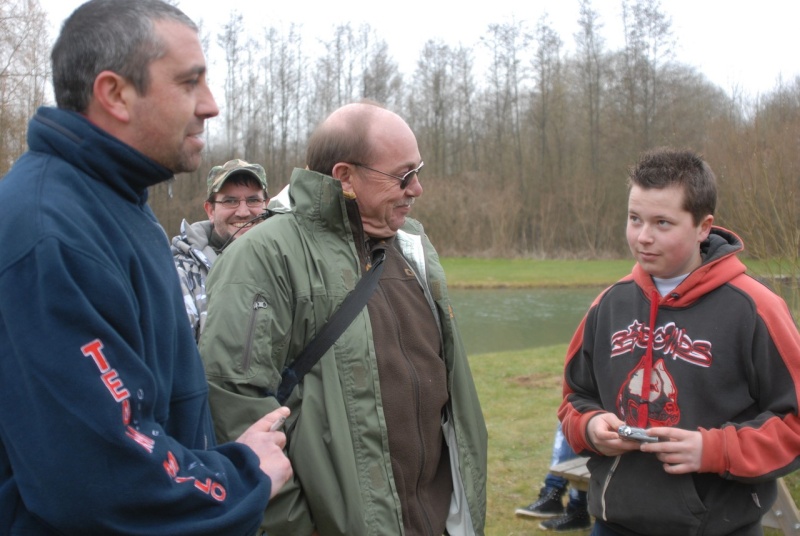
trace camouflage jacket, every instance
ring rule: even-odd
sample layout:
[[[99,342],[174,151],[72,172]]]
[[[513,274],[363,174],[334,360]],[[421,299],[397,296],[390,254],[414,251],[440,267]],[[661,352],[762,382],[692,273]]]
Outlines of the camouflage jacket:
[[[205,324],[207,304],[205,285],[208,273],[218,254],[217,250],[210,244],[213,226],[210,221],[201,221],[190,225],[184,219],[181,224],[180,234],[172,239],[171,249],[179,277],[184,300],[184,304],[197,342]]]

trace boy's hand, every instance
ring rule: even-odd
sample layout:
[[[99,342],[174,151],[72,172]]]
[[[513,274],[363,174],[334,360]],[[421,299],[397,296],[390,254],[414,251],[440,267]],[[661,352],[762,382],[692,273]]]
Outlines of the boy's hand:
[[[663,463],[665,472],[672,474],[681,474],[699,471],[702,456],[702,435],[697,431],[691,431],[669,427],[656,427],[648,429],[648,434],[660,438],[661,442],[653,443],[642,443],[621,439],[617,431],[619,427],[625,423],[612,413],[602,413],[592,418],[587,425],[587,435],[589,440],[602,455],[613,456],[620,455],[633,450],[655,454],[658,460]]]
[[[663,439],[657,443],[642,444],[640,448],[642,452],[654,453],[659,461],[663,462],[665,472],[672,474],[681,474],[699,471],[702,455],[702,436],[700,432],[668,427],[654,427],[648,431],[653,435]]]
[[[591,418],[587,426],[586,432],[589,442],[602,454],[608,456],[616,456],[630,451],[639,450],[640,443],[621,439],[617,431],[619,427],[625,423],[612,413],[601,413]]]

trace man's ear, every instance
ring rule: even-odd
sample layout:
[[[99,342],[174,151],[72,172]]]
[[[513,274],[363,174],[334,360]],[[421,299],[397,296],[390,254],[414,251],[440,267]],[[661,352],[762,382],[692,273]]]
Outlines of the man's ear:
[[[339,162],[333,167],[331,176],[341,182],[343,192],[348,193],[354,193],[353,185],[352,183],[354,166],[347,163]]]
[[[93,86],[93,99],[99,111],[112,117],[118,121],[127,124],[130,120],[130,113],[131,97],[135,96],[136,92],[132,84],[120,75],[112,71],[107,71],[100,72],[95,79]]]
[[[207,199],[204,203],[204,209],[207,215],[209,220],[213,222],[214,212],[214,205],[210,202]]]

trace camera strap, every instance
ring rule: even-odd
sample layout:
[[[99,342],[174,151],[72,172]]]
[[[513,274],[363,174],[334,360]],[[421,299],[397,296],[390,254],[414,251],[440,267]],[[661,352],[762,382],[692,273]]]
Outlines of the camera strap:
[[[347,295],[341,305],[329,319],[314,338],[303,350],[289,366],[285,367],[281,374],[282,379],[276,397],[280,404],[284,404],[295,387],[301,382],[304,375],[311,369],[352,322],[365,306],[369,298],[376,288],[384,267],[386,255],[385,249],[381,248],[373,251],[371,264],[366,275],[360,279],[353,291]]]

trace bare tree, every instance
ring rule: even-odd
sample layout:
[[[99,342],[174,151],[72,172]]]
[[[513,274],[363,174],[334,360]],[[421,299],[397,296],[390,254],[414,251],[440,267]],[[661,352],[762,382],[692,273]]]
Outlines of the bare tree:
[[[452,78],[451,49],[441,41],[428,40],[424,46],[419,58],[414,78],[416,82],[414,91],[410,97],[412,123],[417,132],[417,136],[429,162],[426,166],[427,174],[435,176],[446,175],[449,155],[447,149],[452,110],[450,104],[453,97],[452,92],[454,86]]]
[[[549,17],[545,14],[538,21],[534,35],[536,47],[531,64],[534,84],[531,105],[533,157],[522,168],[533,170],[525,175],[525,179],[521,184],[523,197],[528,207],[536,207],[528,221],[529,227],[526,233],[530,241],[530,245],[538,250],[545,250],[558,240],[559,228],[559,205],[556,198],[563,174],[562,163],[565,157],[563,150],[564,102],[561,53],[562,41],[550,25]],[[522,166],[522,155],[520,151],[520,165]]]
[[[502,188],[511,177],[514,188],[518,188],[522,180],[522,141],[521,137],[522,105],[520,95],[525,88],[528,73],[522,64],[521,58],[526,57],[530,43],[530,36],[524,23],[517,20],[501,24],[489,24],[488,35],[481,40],[490,52],[488,82],[489,107],[485,111],[485,119],[491,138],[485,146],[495,166],[496,178]]]
[[[454,139],[452,173],[460,173],[477,170],[479,166],[478,149],[480,134],[475,109],[478,104],[477,89],[473,74],[474,62],[472,50],[462,45],[453,51],[453,79],[455,86],[455,94],[451,105],[454,109],[454,117],[455,123],[452,135]]]
[[[532,104],[536,133],[538,140],[538,162],[540,166],[539,173],[545,176],[545,182],[552,179],[555,172],[553,157],[548,141],[548,135],[552,122],[551,115],[554,102],[558,97],[557,93],[561,79],[561,70],[562,66],[560,53],[562,42],[560,38],[550,25],[548,16],[544,15],[539,21],[536,28],[534,40],[537,46],[532,63],[533,75],[535,86],[534,100]]]
[[[602,140],[601,117],[604,89],[604,39],[599,33],[602,28],[598,13],[592,8],[591,0],[580,0],[579,31],[575,33],[576,50],[577,102],[581,117],[577,119],[578,129],[575,135],[579,137],[577,158],[579,162],[573,187],[568,192],[569,210],[575,217],[577,236],[583,237],[583,244],[594,257],[604,245],[602,234],[604,230],[602,223],[603,217],[611,208],[612,195],[621,191],[613,188],[602,174],[601,161],[601,144]]]
[[[291,24],[285,34],[273,28],[265,33],[264,81],[261,99],[269,104],[257,120],[268,132],[267,138],[268,142],[262,149],[263,158],[268,164],[269,175],[288,178],[292,167],[303,165],[299,158],[297,140],[305,134],[303,113],[305,94],[303,90],[306,81],[305,70],[306,61],[302,46],[301,29],[298,25]]]
[[[224,86],[223,120],[227,151],[233,154],[237,152],[241,156],[244,151],[241,147],[245,92],[242,86],[241,70],[246,66],[245,57],[245,46],[241,41],[242,37],[243,17],[239,12],[231,11],[227,23],[223,25],[222,31],[217,37],[217,43],[223,50],[225,58],[226,73]]]
[[[357,100],[362,88],[359,84],[359,72],[364,66],[359,60],[363,46],[363,40],[359,40],[350,23],[335,26],[331,39],[321,41],[325,52],[316,62],[316,71],[313,79],[315,84],[312,115],[319,121],[333,110],[345,104]]]
[[[4,0],[0,5],[0,177],[6,173],[15,159],[24,152],[26,145],[27,122],[38,107],[45,103],[45,88],[50,75],[49,64],[49,47],[46,15],[39,5],[38,0]]]
[[[750,255],[765,261],[764,274],[794,312],[800,310],[800,184],[800,153],[797,149],[797,141],[800,137],[800,77],[791,83],[778,85],[774,92],[755,105],[750,121],[742,123],[741,118],[718,120],[714,126],[718,134],[707,155],[722,185],[718,222],[742,235]]]
[[[403,103],[402,82],[402,77],[399,71],[397,62],[390,55],[388,45],[385,40],[379,38],[374,30],[370,26],[365,24],[359,28],[359,34],[361,41],[361,78],[362,82],[361,97],[381,103],[390,109],[399,110]]]
[[[586,124],[587,129],[589,170],[593,175],[597,175],[599,168],[599,160],[600,120],[604,38],[598,33],[602,28],[597,12],[591,7],[591,0],[579,0],[580,5],[579,30],[575,35],[579,76],[585,104]]]
[[[622,4],[623,22],[625,34],[625,47],[623,53],[625,63],[624,82],[628,99],[628,114],[632,131],[632,141],[638,141],[641,149],[652,146],[654,124],[658,110],[658,99],[660,91],[660,77],[662,66],[674,56],[674,41],[671,29],[671,20],[661,9],[660,0],[623,0]]]

